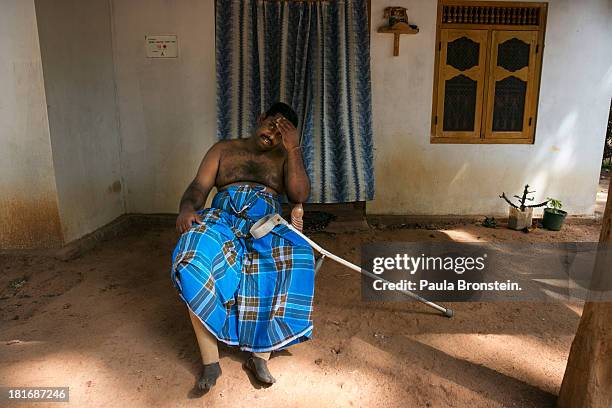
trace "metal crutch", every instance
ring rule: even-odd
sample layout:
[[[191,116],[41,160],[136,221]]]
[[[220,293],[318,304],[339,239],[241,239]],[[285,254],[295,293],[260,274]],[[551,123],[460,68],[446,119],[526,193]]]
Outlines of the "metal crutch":
[[[251,227],[250,232],[255,239],[259,239],[272,231],[275,226],[280,225],[286,226],[301,237],[314,249],[322,255],[317,261],[315,267],[315,272],[319,269],[325,258],[329,258],[349,268],[373,279],[382,281],[388,283],[392,283],[387,280],[346,260],[326,250],[310,239],[300,231],[290,224],[278,214],[271,214],[261,218]],[[437,310],[447,317],[453,317],[454,311],[427,300],[416,294],[406,290],[400,290],[401,293],[410,297],[426,305]]]

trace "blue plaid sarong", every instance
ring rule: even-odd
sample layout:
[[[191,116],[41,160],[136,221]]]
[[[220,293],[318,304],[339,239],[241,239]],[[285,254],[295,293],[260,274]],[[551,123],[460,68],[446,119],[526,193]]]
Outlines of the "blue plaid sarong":
[[[219,340],[247,351],[260,352],[279,350],[309,339],[313,331],[312,310],[314,290],[314,257],[312,249],[301,237],[285,226],[279,225],[270,233],[259,239],[254,239],[249,232],[250,227],[263,216],[280,212],[279,196],[263,191],[263,186],[231,186],[215,195],[211,207],[197,212],[202,216],[203,225],[196,224],[181,236],[173,253],[171,275],[173,283],[180,295],[192,312],[198,316],[208,330]]]

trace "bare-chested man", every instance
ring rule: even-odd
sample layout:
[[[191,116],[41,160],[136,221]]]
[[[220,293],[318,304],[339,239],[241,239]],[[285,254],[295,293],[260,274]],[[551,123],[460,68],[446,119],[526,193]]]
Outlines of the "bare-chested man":
[[[280,195],[285,194],[291,202],[303,202],[308,198],[310,186],[303,162],[295,112],[286,104],[276,103],[258,119],[258,127],[250,138],[217,142],[206,154],[194,179],[182,196],[176,228],[182,234],[173,256],[172,281],[187,305],[202,356],[203,368],[197,386],[204,391],[210,390],[221,373],[217,345],[218,340],[253,353],[244,364],[261,383],[270,384],[276,382],[266,366],[271,352],[309,339],[312,333],[312,303],[314,280],[314,266],[312,250],[302,239],[286,227],[278,225],[268,236],[255,240],[249,233],[250,226],[264,215],[280,212]],[[218,190],[210,208],[201,210],[213,186]]]

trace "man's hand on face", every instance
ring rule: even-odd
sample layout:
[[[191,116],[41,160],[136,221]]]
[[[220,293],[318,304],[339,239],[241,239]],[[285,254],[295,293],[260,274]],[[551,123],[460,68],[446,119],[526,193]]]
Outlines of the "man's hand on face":
[[[299,146],[300,144],[298,133],[297,129],[291,122],[281,115],[278,115],[278,117],[274,119],[277,127],[282,135],[282,142],[286,150],[289,151]]]
[[[189,230],[194,222],[200,225],[203,224],[196,212],[192,210],[182,210],[179,214],[176,223],[176,230],[181,234]]]

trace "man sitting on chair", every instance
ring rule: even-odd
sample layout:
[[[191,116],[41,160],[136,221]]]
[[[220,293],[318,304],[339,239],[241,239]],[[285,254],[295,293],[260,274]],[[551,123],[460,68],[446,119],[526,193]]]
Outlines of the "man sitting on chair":
[[[221,374],[217,340],[253,353],[244,364],[261,383],[270,384],[276,382],[266,367],[271,352],[310,339],[313,327],[311,315],[314,286],[314,257],[311,247],[288,227],[280,225],[264,237],[255,240],[249,233],[250,227],[263,216],[281,212],[280,194],[285,193],[290,201],[300,203],[307,199],[311,187],[304,167],[297,128],[297,115],[287,104],[277,103],[258,118],[258,127],[249,139],[221,141],[212,146],[201,162],[196,176],[183,195],[176,224],[177,231],[182,234],[172,256],[172,281],[188,308],[203,360],[203,368],[197,385],[203,391],[209,391]],[[201,210],[213,185],[218,189],[211,207]]]

